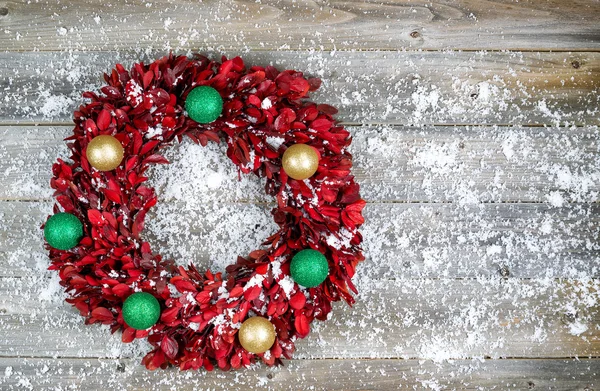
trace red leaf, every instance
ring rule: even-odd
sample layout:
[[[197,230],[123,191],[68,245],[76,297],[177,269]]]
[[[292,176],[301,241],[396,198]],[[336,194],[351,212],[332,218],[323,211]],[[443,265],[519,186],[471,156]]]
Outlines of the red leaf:
[[[362,200],[361,200],[349,205],[345,208],[344,213],[357,225],[364,223],[364,219],[361,212],[365,205],[366,205],[366,201]]]
[[[190,281],[184,280],[179,280],[173,283],[179,292],[183,292],[182,293],[190,291],[196,291],[196,286],[192,283]]]
[[[309,323],[307,317],[303,314],[299,314],[301,315],[296,316],[294,323],[294,324],[296,331],[301,338],[306,337],[309,333],[310,329],[309,327]]]
[[[317,78],[309,78],[308,81],[310,87],[310,91],[314,91],[318,89],[321,85],[321,79]]]
[[[120,204],[122,201],[120,192],[114,191],[106,188],[102,190],[104,191],[103,192],[107,198],[111,201],[116,202],[114,203]]]
[[[276,131],[283,133],[290,129],[290,124],[296,119],[296,115],[293,110],[288,108],[284,108],[277,117],[273,125]]]
[[[154,75],[152,71],[149,71],[145,73],[143,77],[143,83],[144,89],[147,89],[151,82],[152,82]]]
[[[338,110],[334,107],[330,105],[326,104],[319,104],[317,107],[318,110],[326,114],[330,115],[334,115],[338,113]]]
[[[319,118],[314,121],[310,124],[310,128],[315,130],[319,132],[324,132],[332,128],[333,122],[328,120],[328,119],[323,118]]]
[[[172,117],[166,117],[162,120],[162,124],[163,128],[170,129],[175,128],[176,124],[176,122],[174,118]]]
[[[111,115],[109,111],[105,109],[104,109],[102,110],[101,110],[97,118],[96,123],[100,131],[105,131],[109,126],[111,122]]]
[[[111,288],[114,294],[121,298],[124,298],[128,296],[131,290],[129,286],[125,284],[121,283],[120,283]]]
[[[258,286],[253,286],[245,291],[244,294],[244,299],[248,301],[251,301],[257,298],[260,294],[262,290],[262,287]]]
[[[102,322],[109,322],[113,320],[114,316],[112,312],[107,309],[103,307],[97,307],[91,313],[92,317]]]
[[[84,130],[94,136],[97,134],[98,130],[98,129],[95,122],[91,119],[88,118],[85,122],[84,126]]]
[[[235,298],[241,296],[243,292],[243,287],[239,286],[236,286],[230,291],[229,296],[231,298]]]
[[[290,89],[302,95],[306,94],[310,88],[309,84],[307,80],[303,78],[294,78],[290,83]]]
[[[147,154],[149,152],[153,149],[159,144],[161,143],[161,140],[153,140],[146,142],[142,147],[139,154],[143,155]]]
[[[143,164],[151,163],[160,164],[168,164],[169,162],[164,156],[156,154],[152,155],[151,155],[144,159]]]
[[[305,305],[306,301],[306,298],[303,292],[297,292],[297,293],[293,295],[290,299],[289,303],[291,307],[298,310],[302,309]]]
[[[137,165],[138,161],[138,157],[136,156],[132,156],[128,158],[126,162],[125,168],[128,173],[130,171]],[[135,176],[135,173],[134,174]]]
[[[136,330],[130,327],[126,327],[122,334],[122,342],[124,343],[128,343],[132,342],[135,338],[136,332]]]
[[[178,351],[179,348],[177,342],[173,339],[165,335],[162,340],[160,344],[161,349],[169,359],[173,359],[176,355]]]
[[[172,308],[167,309],[161,313],[161,321],[168,324],[172,322],[177,319],[177,318],[180,308],[176,307],[172,307]]]
[[[93,209],[89,209],[87,214],[89,220],[92,225],[99,226],[103,225],[103,221],[102,214],[99,210]]]

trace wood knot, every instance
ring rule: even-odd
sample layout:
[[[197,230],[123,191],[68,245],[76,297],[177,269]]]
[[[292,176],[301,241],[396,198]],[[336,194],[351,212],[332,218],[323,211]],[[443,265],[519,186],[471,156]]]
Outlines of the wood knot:
[[[274,375],[272,373],[268,373],[267,376],[268,379],[273,379]]]
[[[417,31],[414,31],[410,33],[410,36],[413,38],[418,38],[422,35]]]
[[[575,60],[574,59],[571,63],[572,67],[575,69],[579,69],[581,65],[579,61]]]
[[[7,15],[9,11],[8,8],[4,7],[0,7],[0,16],[5,16]]]
[[[535,383],[531,381],[529,381],[528,384],[528,389],[534,389],[535,387]]]
[[[570,312],[563,314],[562,321],[563,319],[563,323],[568,324],[575,322],[578,318],[579,317],[577,312]]]

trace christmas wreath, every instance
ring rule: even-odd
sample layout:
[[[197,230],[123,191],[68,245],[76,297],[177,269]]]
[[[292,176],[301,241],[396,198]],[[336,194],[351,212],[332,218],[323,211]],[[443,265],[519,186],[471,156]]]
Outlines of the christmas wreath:
[[[292,355],[295,339],[307,336],[313,319],[326,320],[333,301],[355,302],[350,291],[357,292],[351,280],[358,262],[364,259],[360,246],[362,238],[357,228],[363,223],[362,210],[365,203],[351,174],[350,133],[332,119],[337,110],[329,105],[310,102],[307,94],[320,88],[320,80],[290,69],[279,73],[273,66],[246,68],[242,58],[222,59],[220,63],[199,55],[191,57],[169,55],[150,64],[136,63],[129,72],[120,64],[103,77],[107,84],[100,93],[86,92],[82,95],[89,100],[74,113],[74,134],[66,139],[72,155],[69,161],[58,160],[52,167],[51,187],[55,190],[54,214],[43,225],[52,270],[57,270],[68,295],[67,301],[77,308],[88,324],[98,323],[110,325],[112,332],[121,331],[123,343],[146,337],[153,348],[142,360],[148,370],[175,365],[182,370],[202,368],[213,369],[215,365],[224,370],[246,366],[259,359],[271,366]],[[145,173],[150,164],[168,163],[159,150],[184,136],[204,146],[210,141],[226,141],[228,158],[243,172],[266,177],[265,191],[277,199],[272,215],[279,228],[260,248],[227,267],[225,273],[200,272],[194,265],[183,267],[152,252],[150,244],[141,237],[147,211],[158,202],[154,189],[146,185]]]

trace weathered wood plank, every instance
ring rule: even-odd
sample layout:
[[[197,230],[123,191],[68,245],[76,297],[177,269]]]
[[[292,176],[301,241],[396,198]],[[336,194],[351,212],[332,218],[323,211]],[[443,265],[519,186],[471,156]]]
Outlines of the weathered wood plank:
[[[3,31],[0,41],[2,49],[14,51],[49,50],[98,50],[131,49],[133,42],[140,50],[172,48],[178,50],[192,50],[198,48],[222,48],[226,50],[273,50],[290,49],[297,50],[326,49],[330,50],[411,48],[416,49],[541,49],[584,50],[600,48],[600,34],[597,23],[600,7],[596,2],[570,2],[557,0],[541,3],[532,0],[515,3],[500,1],[396,1],[381,3],[354,1],[262,1],[258,3],[247,1],[205,1],[197,3],[190,0],[134,2],[80,0],[70,2],[68,7],[58,3],[41,3],[21,1],[3,1],[0,27]]]
[[[337,358],[414,358],[437,361],[466,358],[539,357],[599,357],[600,350],[600,280],[581,281],[544,279],[534,280],[506,279],[478,279],[370,280],[361,276],[358,281],[361,292],[353,308],[338,302],[328,322],[314,322],[309,337],[298,342],[295,357],[308,359]],[[0,356],[45,357],[136,357],[149,349],[144,341],[127,345],[120,343],[120,335],[111,335],[107,326],[85,326],[77,310],[64,303],[57,278],[47,279],[39,276],[28,278],[1,278],[0,283],[0,325],[3,331],[0,337]]]
[[[282,69],[297,69],[323,79],[323,88],[313,96],[315,100],[339,106],[339,120],[352,123],[441,124],[551,124],[560,123],[599,124],[600,53],[587,52],[579,53],[452,52],[291,52],[249,52],[242,55],[248,64],[274,65]],[[81,94],[85,89],[98,90],[103,82],[101,75],[119,61],[129,66],[136,60],[152,61],[163,54],[91,52],[0,53],[0,86],[3,96],[0,112],[0,123],[47,122],[70,122],[74,108],[81,103]],[[229,57],[241,52],[228,52]]]
[[[301,380],[303,390],[317,390],[337,391],[360,390],[476,390],[488,389],[517,390],[533,389],[563,391],[590,390],[598,388],[600,375],[600,359],[566,360],[494,360],[478,361],[458,360],[444,364],[409,360],[300,360],[288,361],[284,367],[268,368],[262,366],[242,371],[224,373],[219,371],[192,373],[173,370],[148,372],[134,360],[94,359],[34,359],[0,358],[0,372],[6,375],[0,378],[0,385],[3,390],[51,390],[62,389],[92,391],[109,389],[134,391],[209,390],[214,391],[225,390],[229,391],[268,390],[272,391],[289,390],[297,391]]]
[[[368,202],[455,202],[461,204],[472,204],[482,202],[548,202],[558,206],[572,202],[595,202],[600,192],[600,161],[597,157],[600,146],[600,129],[595,126],[580,128],[494,127],[393,127],[385,126],[361,127],[349,126],[354,139],[351,148],[355,163],[354,174],[362,187],[362,195]],[[204,148],[188,141],[165,151],[172,165],[155,167],[149,174],[163,200],[181,200],[192,196],[231,202],[271,202],[270,198],[265,195],[263,183],[252,176],[244,176],[240,183],[235,168],[226,157],[225,146],[212,145]],[[70,134],[72,127],[46,127],[9,126],[0,128],[0,175],[3,185],[0,189],[0,200],[49,200],[52,194],[49,184],[52,164],[59,157],[66,159],[70,156],[63,138]],[[570,152],[565,153],[566,144]]]
[[[521,278],[587,278],[600,276],[600,204],[573,204],[560,208],[542,204],[521,204],[515,203],[466,206],[451,204],[368,204],[364,211],[366,222],[361,231],[364,238],[363,248],[369,259],[363,264],[360,274],[372,278],[433,278],[498,277],[500,272]],[[168,258],[184,264],[188,262],[215,270],[222,270],[239,255],[245,255],[257,248],[277,227],[270,216],[271,205],[261,205],[208,203],[191,199],[188,203],[159,203],[151,216],[147,220],[145,236],[153,245],[153,249]],[[49,263],[42,247],[42,232],[38,229],[52,211],[50,202],[0,202],[0,276],[28,276],[42,273]]]

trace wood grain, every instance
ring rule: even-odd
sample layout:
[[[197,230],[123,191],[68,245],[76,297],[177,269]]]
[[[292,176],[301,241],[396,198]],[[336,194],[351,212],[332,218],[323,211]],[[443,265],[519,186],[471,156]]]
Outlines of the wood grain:
[[[512,390],[525,390],[590,391],[598,388],[600,373],[600,359],[562,360],[487,360],[483,361],[459,360],[443,363],[421,362],[414,360],[300,360],[288,361],[284,367],[269,368],[261,367],[250,370],[225,373],[217,371],[192,374],[175,370],[147,372],[137,361],[129,359],[35,359],[1,358],[0,363],[0,373],[10,372],[10,376],[0,377],[0,387],[7,391],[64,389],[75,390],[101,390],[114,389],[132,391],[171,391],[175,383],[179,391],[220,390],[234,391],[265,390],[275,391],[284,390],[296,391],[302,389],[336,391],[359,390],[424,390],[428,389],[471,390],[493,389]]]
[[[353,308],[338,302],[327,322],[316,322],[311,325],[312,334],[298,342],[294,358],[312,359],[335,358],[413,358],[438,361],[481,357],[504,358],[527,357],[531,358],[596,357],[600,356],[600,330],[596,326],[600,320],[600,281],[493,279],[459,279],[435,279],[411,280],[404,279],[358,282],[359,289],[363,288]],[[0,337],[0,356],[41,357],[135,357],[149,348],[143,343],[127,345],[121,343],[119,334],[111,335],[107,327],[85,326],[78,312],[52,293],[60,288],[55,281],[33,276],[35,283],[23,278],[2,278],[0,288],[0,324],[4,332]]]
[[[141,50],[170,48],[178,50],[187,50],[220,48],[226,50],[328,50],[449,49],[480,50],[484,49],[573,50],[598,50],[600,46],[600,30],[597,23],[600,12],[600,5],[594,1],[579,1],[569,2],[554,0],[541,3],[534,0],[516,2],[504,1],[451,1],[399,0],[382,2],[344,1],[222,1],[211,0],[199,3],[189,0],[130,1],[126,3],[114,0],[102,2],[91,0],[70,1],[68,6],[52,2],[43,3],[5,0],[0,3],[3,12],[0,18],[0,47],[9,51],[56,50],[129,50],[134,45]]]
[[[587,278],[600,276],[600,245],[597,239],[600,233],[600,204],[573,204],[560,208],[539,204],[520,204],[516,203],[463,206],[452,204],[368,204],[364,211],[366,222],[362,229],[367,260],[359,274],[365,278],[453,278],[500,277],[500,272],[518,278]],[[270,214],[271,205],[245,205],[159,203],[153,215],[148,217],[144,237],[153,245],[153,249],[166,257],[183,263],[192,262],[200,267],[222,270],[239,255],[246,255],[277,229]],[[42,247],[42,233],[39,228],[52,210],[50,202],[0,202],[0,214],[3,218],[0,233],[0,276],[25,276],[43,272],[48,264],[47,254]]]
[[[599,1],[529,0],[395,0],[383,1],[194,0],[36,2],[19,0],[0,0],[0,324],[0,390],[291,390],[540,389],[589,391],[600,388],[600,210],[600,191],[600,5]],[[312,99],[340,107],[338,118],[352,131],[356,175],[367,201],[363,231],[366,258],[354,280],[360,292],[354,308],[337,302],[329,320],[313,324],[309,338],[298,342],[295,358],[279,368],[254,367],[241,372],[148,372],[138,363],[148,348],[142,341],[125,345],[105,327],[83,325],[81,316],[65,302],[55,273],[47,271],[48,262],[39,227],[51,212],[50,167],[57,157],[68,156],[62,139],[70,132],[72,111],[82,102],[81,92],[100,88],[103,74],[116,63],[151,62],[171,50],[177,53],[205,52],[215,57],[241,55],[247,63],[297,69],[323,80],[323,87]],[[218,146],[200,150],[186,143],[166,152],[173,164],[150,172],[162,200],[148,219],[145,237],[161,255],[221,271],[236,255],[247,253],[276,229],[269,212],[272,206],[255,177],[236,182],[236,174]],[[180,188],[170,178],[199,172],[208,176]],[[211,159],[193,159],[200,152]]]
[[[227,52],[228,57],[241,53],[248,65],[274,65],[281,69],[296,69],[323,79],[323,86],[312,98],[317,102],[333,104],[340,109],[338,119],[347,123],[370,124],[376,123],[405,124],[570,124],[589,125],[600,124],[600,53],[429,52],[311,52]],[[103,84],[102,74],[119,62],[129,66],[136,60],[152,61],[165,53],[144,54],[129,52],[98,52],[0,53],[0,85],[3,95],[0,111],[0,123],[71,123],[72,111],[82,103],[81,95],[84,90],[98,90]]]
[[[600,160],[596,157],[600,146],[600,130],[596,125],[582,128],[490,127],[393,127],[380,125],[371,127],[348,126],[353,136],[354,174],[362,187],[362,195],[368,202],[452,202],[460,204],[471,204],[479,202],[552,202],[558,205],[574,202],[595,201],[600,190]],[[3,184],[0,188],[0,200],[50,200],[52,195],[49,185],[52,164],[59,157],[67,159],[70,155],[63,139],[70,134],[72,127],[53,126],[49,127],[8,126],[0,128],[0,176]],[[226,156],[225,146],[204,148],[187,143],[176,145],[164,152],[172,165],[158,167],[149,173],[162,200],[174,200],[173,187],[181,187],[181,176],[195,179],[182,192],[219,199],[225,202],[272,202],[264,193],[264,184],[253,176],[247,176],[239,183],[237,173]],[[219,186],[210,185],[215,175],[219,175]],[[565,155],[564,145],[569,145],[570,153]]]

